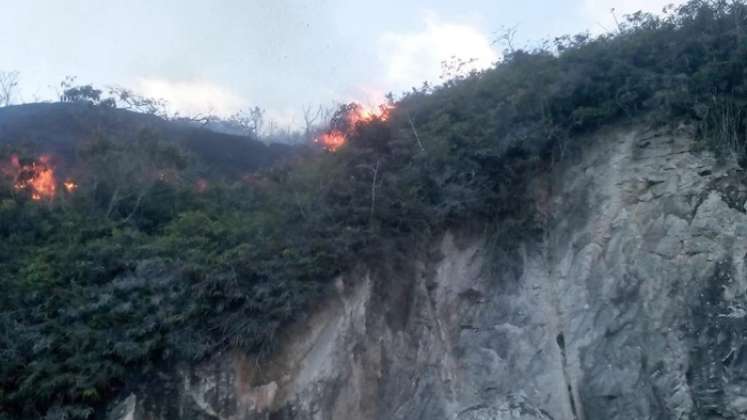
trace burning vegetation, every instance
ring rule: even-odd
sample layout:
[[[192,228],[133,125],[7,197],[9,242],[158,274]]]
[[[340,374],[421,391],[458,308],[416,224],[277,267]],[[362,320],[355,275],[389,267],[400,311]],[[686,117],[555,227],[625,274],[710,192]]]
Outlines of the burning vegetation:
[[[29,194],[33,201],[51,200],[55,197],[58,191],[58,183],[55,174],[55,169],[50,155],[42,155],[37,159],[29,161],[23,160],[13,153],[8,163],[2,166],[2,173],[12,180],[13,190]],[[72,193],[77,190],[78,185],[73,179],[68,179],[61,184],[67,193]]]
[[[71,193],[75,192],[78,188],[78,184],[74,181],[70,179],[67,179],[63,184],[64,187],[67,192]]]
[[[331,124],[331,128],[315,139],[315,143],[320,144],[324,149],[334,152],[347,143],[348,139],[359,124],[365,124],[374,121],[387,121],[389,118],[393,109],[393,105],[385,104],[372,108],[367,108],[357,102],[342,106],[333,118]]]
[[[98,142],[79,152],[92,179],[80,178],[79,204],[59,212],[39,211],[32,206],[14,206],[12,202],[44,188],[55,175],[49,162],[0,158],[0,172],[7,180],[0,193],[0,271],[4,286],[0,325],[11,327],[12,334],[0,334],[0,417],[9,419],[98,417],[108,398],[140,380],[142,373],[211,356],[211,351],[233,348],[271,356],[286,325],[307,316],[339,275],[388,258],[398,265],[429,250],[427,246],[452,227],[484,226],[486,238],[509,245],[486,248],[487,270],[516,259],[516,243],[538,241],[546,220],[537,210],[533,182],[563,157],[569,163],[593,141],[611,141],[608,136],[588,136],[593,130],[638,116],[663,125],[673,121],[692,122],[727,143],[747,163],[747,117],[741,111],[747,101],[747,62],[742,35],[747,24],[747,7],[730,2],[694,0],[668,18],[634,16],[631,25],[597,39],[586,36],[559,38],[555,50],[512,51],[491,71],[447,82],[442,88],[427,92],[414,92],[397,103],[397,115],[375,112],[391,129],[366,132],[355,127],[361,121],[375,121],[370,112],[347,109],[325,132],[334,142],[318,137],[319,146],[338,151],[349,140],[383,147],[350,147],[329,159],[308,159],[244,178],[250,188],[210,179],[210,196],[200,196],[177,185],[159,182],[153,174],[172,168],[186,168],[186,159],[156,141]],[[428,158],[416,158],[424,150],[418,138],[427,139]],[[23,180],[28,193],[18,194],[13,187]]]

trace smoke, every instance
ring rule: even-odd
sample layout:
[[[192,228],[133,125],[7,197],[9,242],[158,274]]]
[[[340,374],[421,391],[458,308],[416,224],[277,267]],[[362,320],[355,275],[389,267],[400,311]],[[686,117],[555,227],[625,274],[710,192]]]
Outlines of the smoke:
[[[489,38],[475,27],[465,24],[442,22],[435,13],[431,12],[424,17],[424,29],[418,32],[400,33],[386,33],[380,37],[380,57],[386,65],[387,84],[392,88],[404,90],[414,86],[419,86],[425,81],[437,83],[442,72],[442,62],[455,58],[465,60],[473,60],[464,71],[483,69],[489,67],[499,59],[499,54],[493,47]]]
[[[163,99],[167,101],[167,106],[171,112],[177,112],[182,115],[205,115],[209,114],[226,117],[237,112],[247,105],[247,101],[234,93],[229,89],[214,83],[203,81],[176,81],[153,78],[142,78],[137,80],[135,90],[144,97]]]

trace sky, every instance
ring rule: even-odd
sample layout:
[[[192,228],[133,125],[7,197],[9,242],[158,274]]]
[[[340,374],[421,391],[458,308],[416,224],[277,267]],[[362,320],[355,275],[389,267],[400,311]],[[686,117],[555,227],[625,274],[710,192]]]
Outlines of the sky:
[[[67,76],[76,76],[78,83],[129,88],[145,96],[165,99],[171,111],[186,114],[210,113],[225,116],[259,105],[281,127],[300,127],[304,109],[353,101],[371,105],[380,103],[387,92],[400,93],[425,82],[439,83],[443,61],[453,57],[473,61],[472,68],[487,68],[499,59],[504,46],[495,40],[508,28],[515,28],[515,47],[530,46],[563,34],[588,31],[598,33],[615,29],[615,18],[637,10],[658,12],[666,5],[683,1],[679,0],[378,0],[370,2],[341,0],[0,0],[0,71],[20,72],[20,102],[51,100],[58,94],[60,82]]]

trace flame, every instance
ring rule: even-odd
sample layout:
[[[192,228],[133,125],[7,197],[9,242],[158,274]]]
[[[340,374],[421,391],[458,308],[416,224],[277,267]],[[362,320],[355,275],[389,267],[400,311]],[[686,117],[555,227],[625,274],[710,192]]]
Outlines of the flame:
[[[357,103],[352,103],[343,118],[345,127],[332,129],[322,134],[313,141],[316,143],[321,144],[324,149],[333,152],[337,150],[347,142],[347,138],[359,124],[364,124],[369,123],[375,120],[386,121],[390,118],[393,106],[388,104],[384,104],[374,107],[366,107]]]
[[[78,185],[74,180],[68,179],[63,184],[63,185],[65,189],[68,193],[72,193],[76,191],[78,189]]]
[[[333,130],[323,134],[314,141],[320,143],[326,150],[334,152],[341,147],[346,143],[346,139],[345,134],[338,130]]]
[[[28,164],[21,164],[20,160],[17,155],[12,155],[10,165],[13,171],[12,175],[15,179],[14,185],[14,189],[18,191],[27,191],[31,193],[32,200],[39,201],[43,199],[53,199],[56,193],[57,187],[53,166],[51,164],[51,158],[47,155],[40,156],[38,160]]]
[[[383,104],[376,107],[369,107],[367,108],[362,105],[356,103],[348,114],[346,119],[350,127],[353,128],[359,123],[367,123],[377,119],[383,121],[387,121],[393,108],[391,105]]]
[[[54,173],[52,167],[45,167],[41,166],[31,182],[32,187],[39,200],[42,198],[46,198],[50,199],[53,198],[56,192],[56,185]]]

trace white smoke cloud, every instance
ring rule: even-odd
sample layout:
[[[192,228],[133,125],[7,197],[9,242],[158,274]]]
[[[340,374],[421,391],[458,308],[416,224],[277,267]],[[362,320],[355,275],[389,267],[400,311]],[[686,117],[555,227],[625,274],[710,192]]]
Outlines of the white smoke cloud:
[[[223,87],[210,82],[198,81],[175,81],[153,78],[141,78],[136,81],[134,90],[143,96],[166,100],[169,111],[185,115],[210,114],[225,116],[231,115],[246,106],[247,101]]]
[[[385,33],[379,39],[380,56],[385,65],[387,83],[393,89],[405,89],[421,85],[424,81],[438,82],[442,71],[441,63],[453,57],[465,60],[475,59],[465,70],[488,68],[499,59],[499,54],[493,47],[489,38],[474,27],[464,24],[441,22],[433,12],[425,16],[425,29],[419,32],[401,33]]]

